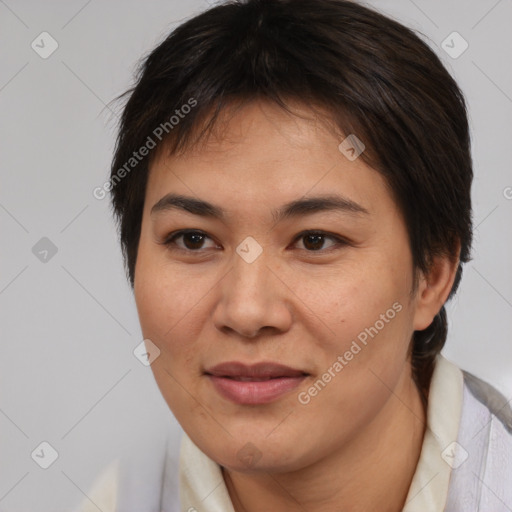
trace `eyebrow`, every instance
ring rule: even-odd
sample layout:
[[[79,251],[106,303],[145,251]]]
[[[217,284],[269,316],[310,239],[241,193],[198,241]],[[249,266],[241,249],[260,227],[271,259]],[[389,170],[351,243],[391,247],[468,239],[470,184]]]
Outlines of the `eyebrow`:
[[[367,215],[371,214],[366,208],[350,199],[343,196],[332,194],[328,194],[307,198],[303,198],[287,203],[280,208],[272,211],[272,217],[276,223],[289,218],[302,216],[325,211],[337,211],[350,214],[359,215],[363,214]],[[151,215],[161,212],[177,209],[185,211],[195,215],[222,220],[225,221],[225,211],[220,207],[206,201],[183,195],[170,193],[161,198],[151,209]]]

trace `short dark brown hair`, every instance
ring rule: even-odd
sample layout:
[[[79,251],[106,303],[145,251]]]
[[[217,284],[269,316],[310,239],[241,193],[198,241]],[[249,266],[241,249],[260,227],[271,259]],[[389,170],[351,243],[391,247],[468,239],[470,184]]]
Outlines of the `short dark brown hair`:
[[[232,106],[262,100],[273,102],[288,110],[291,102],[324,107],[343,134],[356,134],[367,147],[360,157],[383,176],[406,221],[413,261],[415,284],[419,270],[427,272],[435,255],[447,255],[455,262],[460,243],[459,265],[450,298],[457,290],[462,274],[462,263],[469,261],[472,240],[471,185],[473,176],[469,133],[465,101],[457,84],[428,45],[410,29],[380,13],[349,0],[232,0],[211,8],[180,25],[142,61],[133,87],[120,96],[129,98],[123,109],[111,172],[111,195],[128,277],[133,287],[145,192],[150,163],[156,152],[152,149],[147,157],[134,159],[134,153],[143,147],[166,147],[170,155],[191,148],[211,132],[220,113]],[[421,390],[427,389],[436,356],[444,345],[447,334],[447,319],[444,305],[431,325],[423,331],[415,331],[411,350],[415,380]]]

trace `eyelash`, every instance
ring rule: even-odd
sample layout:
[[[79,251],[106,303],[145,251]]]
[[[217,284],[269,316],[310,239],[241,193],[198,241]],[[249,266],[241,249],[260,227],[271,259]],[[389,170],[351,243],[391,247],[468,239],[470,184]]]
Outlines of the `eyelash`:
[[[311,254],[324,254],[340,248],[344,246],[350,245],[348,241],[338,236],[325,231],[315,230],[305,230],[297,235],[294,240],[293,245],[306,236],[321,236],[335,241],[335,244],[327,249],[310,250],[306,249],[301,249],[301,250]],[[183,248],[176,246],[175,240],[187,234],[195,234],[204,236],[210,238],[205,232],[198,230],[183,230],[172,233],[166,237],[162,244],[172,250],[190,253],[198,253],[205,252],[200,249],[195,250]]]

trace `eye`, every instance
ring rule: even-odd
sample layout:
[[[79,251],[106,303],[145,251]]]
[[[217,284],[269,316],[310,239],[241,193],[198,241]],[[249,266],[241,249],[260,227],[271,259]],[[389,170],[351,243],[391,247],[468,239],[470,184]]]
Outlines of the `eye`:
[[[341,246],[348,245],[348,243],[340,237],[321,231],[310,230],[300,233],[296,238],[294,242],[303,241],[304,250],[309,252],[324,251]],[[324,245],[326,239],[329,239],[334,242],[326,249]]]
[[[166,238],[163,244],[171,248],[176,248],[179,250],[197,252],[201,249],[204,249],[204,243],[206,239],[212,239],[202,232],[195,230],[190,230],[186,231],[180,231],[172,234]],[[183,239],[181,244],[176,241]],[[212,247],[216,247],[215,243]]]
[[[182,230],[169,235],[162,243],[169,248],[183,251],[196,252],[202,252],[202,250],[210,248],[218,248],[218,246],[206,233],[196,230]],[[332,249],[343,246],[348,245],[348,242],[338,236],[323,231],[313,230],[309,230],[301,233],[294,239],[294,245],[301,241],[304,248],[298,248],[309,252],[326,252]],[[212,240],[210,247],[204,245],[206,240]],[[325,244],[325,240],[330,240],[331,244],[326,249]]]

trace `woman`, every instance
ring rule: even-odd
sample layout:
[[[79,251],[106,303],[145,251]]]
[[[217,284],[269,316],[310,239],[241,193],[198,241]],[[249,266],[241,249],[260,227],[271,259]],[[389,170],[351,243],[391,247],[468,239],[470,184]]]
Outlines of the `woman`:
[[[184,430],[178,479],[171,452],[158,478],[144,482],[145,493],[113,472],[101,483],[103,510],[262,511],[453,511],[468,510],[503,511],[512,509],[512,413],[504,398],[493,388],[450,363],[439,354],[448,336],[444,303],[455,294],[470,253],[472,234],[470,189],[473,175],[465,104],[461,91],[434,53],[408,28],[355,2],[341,0],[239,0],[216,6],[181,25],[146,58],[124,110],[108,188],[111,194],[130,281],[133,288],[149,361],[161,393]]]

